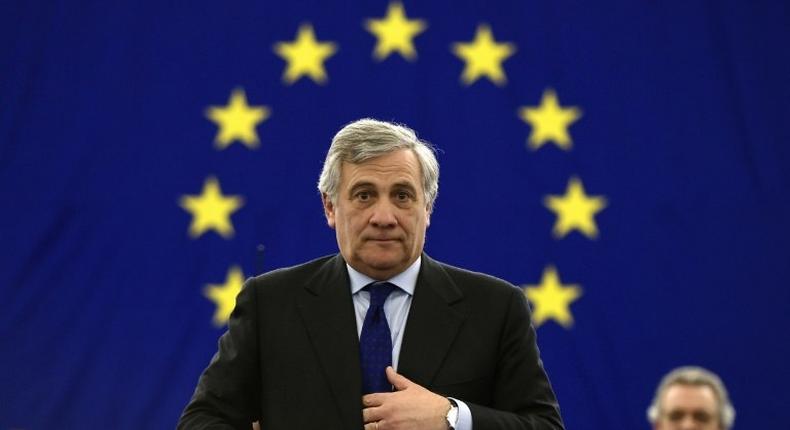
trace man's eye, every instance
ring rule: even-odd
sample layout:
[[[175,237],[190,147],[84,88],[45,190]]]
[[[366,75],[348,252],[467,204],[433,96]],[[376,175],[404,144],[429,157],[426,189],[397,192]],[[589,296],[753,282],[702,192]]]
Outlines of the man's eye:
[[[410,200],[411,196],[409,193],[402,191],[400,193],[399,191],[396,195],[397,200],[402,201],[406,201]]]
[[[681,411],[673,411],[668,414],[668,417],[669,421],[673,422],[677,422],[682,421],[685,415],[685,413]]]
[[[709,414],[703,411],[701,412],[695,412],[693,415],[695,421],[699,423],[707,423],[711,421],[712,421],[713,417]]]
[[[357,200],[364,201],[365,201],[369,200],[371,196],[369,192],[365,191],[360,191],[362,192],[358,192],[356,195]]]

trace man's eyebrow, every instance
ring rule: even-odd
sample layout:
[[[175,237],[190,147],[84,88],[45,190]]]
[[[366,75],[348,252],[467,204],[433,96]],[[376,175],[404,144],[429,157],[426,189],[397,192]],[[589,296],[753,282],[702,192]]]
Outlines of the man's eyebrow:
[[[413,191],[416,191],[416,187],[410,182],[406,181],[402,181],[400,182],[396,182],[393,187],[394,188],[406,188]]]
[[[354,184],[350,187],[349,192],[350,194],[362,188],[374,188],[374,184],[371,182],[367,181],[363,181]]]

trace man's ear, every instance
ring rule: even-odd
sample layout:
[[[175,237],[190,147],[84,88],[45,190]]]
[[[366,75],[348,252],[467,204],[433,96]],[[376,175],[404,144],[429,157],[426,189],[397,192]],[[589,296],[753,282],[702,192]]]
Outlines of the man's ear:
[[[430,225],[430,221],[432,213],[433,208],[430,206],[428,206],[426,210],[426,227],[429,227]]]
[[[325,192],[321,195],[324,211],[327,221],[328,226],[334,229],[335,227],[335,208],[330,198]]]

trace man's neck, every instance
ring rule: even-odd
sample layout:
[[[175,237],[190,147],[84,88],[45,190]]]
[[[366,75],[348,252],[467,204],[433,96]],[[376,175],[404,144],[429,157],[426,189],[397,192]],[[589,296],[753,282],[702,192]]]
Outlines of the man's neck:
[[[401,272],[390,277],[382,279],[377,279],[370,276],[355,269],[347,263],[346,264],[351,282],[351,291],[353,295],[370,283],[380,281],[387,281],[394,284],[408,293],[413,295],[422,262],[420,255],[411,265]]]

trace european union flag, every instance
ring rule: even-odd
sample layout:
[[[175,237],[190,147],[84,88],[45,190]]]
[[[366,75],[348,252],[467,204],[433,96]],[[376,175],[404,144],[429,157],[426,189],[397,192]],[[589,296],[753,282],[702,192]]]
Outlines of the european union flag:
[[[536,1],[196,2],[6,2],[0,9],[0,295],[0,429],[89,428],[172,428],[215,349],[244,278],[337,251],[334,234],[326,225],[315,183],[332,135],[346,123],[366,116],[406,124],[440,149],[441,186],[426,245],[427,253],[449,263],[496,275],[522,287],[531,305],[542,355],[569,429],[647,429],[644,412],[661,375],[677,365],[698,364],[718,372],[731,391],[739,428],[775,428],[788,420],[790,297],[790,80],[790,7],[784,2],[540,2]]]

